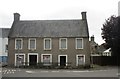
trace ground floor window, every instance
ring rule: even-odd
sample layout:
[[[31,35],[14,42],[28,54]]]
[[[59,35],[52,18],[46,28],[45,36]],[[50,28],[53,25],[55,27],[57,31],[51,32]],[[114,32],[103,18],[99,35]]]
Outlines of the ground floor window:
[[[25,65],[25,54],[20,54],[22,53],[18,54],[15,54],[15,66],[19,66],[17,67],[24,65]]]
[[[76,66],[84,65],[85,63],[85,55],[81,54],[77,55],[76,56]]]
[[[41,61],[43,64],[44,65],[51,65],[52,63],[52,54],[41,54]]]
[[[41,57],[38,56],[40,55],[37,53],[29,53],[27,54],[27,58],[25,58],[25,54],[23,53],[18,53],[20,54],[16,53],[15,56],[15,66],[20,66],[25,65],[25,63],[26,61],[28,66],[29,66],[33,65],[31,66],[37,65],[38,61],[39,60],[41,60],[39,62],[43,64],[45,66],[53,65],[52,64],[52,54],[41,54]],[[68,66],[68,55],[58,55],[58,58],[56,59],[58,63],[58,66]],[[76,57],[76,66],[86,65],[85,64],[85,55],[83,54],[77,54]],[[24,60],[27,59],[27,61]],[[42,58],[40,59],[38,58]]]

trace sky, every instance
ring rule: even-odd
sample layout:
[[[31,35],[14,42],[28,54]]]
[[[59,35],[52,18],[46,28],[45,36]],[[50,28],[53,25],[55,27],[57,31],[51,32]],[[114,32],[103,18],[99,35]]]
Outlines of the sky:
[[[0,28],[10,28],[13,22],[13,13],[19,13],[21,15],[20,18],[22,20],[50,20],[71,19],[81,19],[81,12],[86,11],[87,13],[87,18],[89,30],[89,34],[90,36],[94,35],[95,39],[95,43],[96,41],[99,45],[103,43],[105,43],[104,42],[101,36],[101,30],[102,26],[107,18],[108,18],[113,15],[119,16],[118,15],[118,4],[119,0],[1,0],[0,3]]]

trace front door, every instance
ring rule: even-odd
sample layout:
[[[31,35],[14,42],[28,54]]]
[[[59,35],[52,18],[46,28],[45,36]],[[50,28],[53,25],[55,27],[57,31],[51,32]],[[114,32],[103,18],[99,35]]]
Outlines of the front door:
[[[66,66],[66,56],[60,56],[60,66]]]
[[[29,65],[37,65],[37,55],[29,55]]]

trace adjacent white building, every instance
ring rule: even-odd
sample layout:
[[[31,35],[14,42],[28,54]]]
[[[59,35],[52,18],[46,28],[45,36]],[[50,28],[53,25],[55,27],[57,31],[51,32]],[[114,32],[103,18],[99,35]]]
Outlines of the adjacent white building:
[[[118,16],[120,16],[120,0],[118,3]]]
[[[0,62],[7,63],[8,49],[8,36],[10,29],[8,28],[0,28]]]
[[[102,53],[102,56],[111,56],[111,48],[110,48],[106,50]]]

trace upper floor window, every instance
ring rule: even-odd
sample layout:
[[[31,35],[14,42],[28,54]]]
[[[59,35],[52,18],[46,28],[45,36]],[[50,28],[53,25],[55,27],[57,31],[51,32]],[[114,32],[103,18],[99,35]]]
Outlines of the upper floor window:
[[[76,38],[76,49],[83,49],[83,38]]]
[[[59,49],[67,49],[67,38],[60,38],[59,43]]]
[[[29,41],[29,46],[28,44],[29,49],[36,49],[36,39],[32,38],[30,38]]]
[[[23,40],[19,38],[15,39],[15,49],[22,49]]]
[[[52,46],[51,43],[51,41],[52,43],[51,38],[45,38],[44,41],[44,50],[51,50]]]

